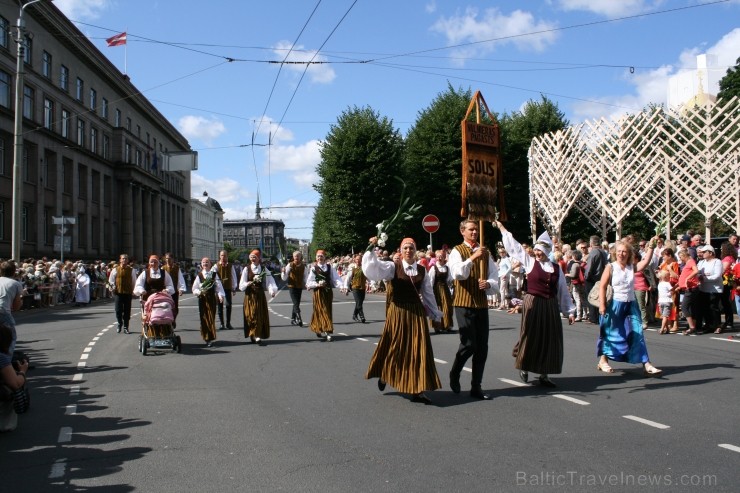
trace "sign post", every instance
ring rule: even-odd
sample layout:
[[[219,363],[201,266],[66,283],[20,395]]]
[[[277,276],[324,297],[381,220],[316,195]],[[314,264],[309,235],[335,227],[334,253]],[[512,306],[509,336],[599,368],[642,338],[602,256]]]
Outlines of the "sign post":
[[[429,243],[431,249],[432,247],[432,234],[438,231],[440,224],[439,220],[437,216],[432,214],[429,214],[423,217],[422,223],[423,229],[428,233],[430,238]]]
[[[60,261],[64,264],[64,252],[67,251],[67,252],[71,251],[71,237],[67,237],[66,234],[69,229],[65,225],[72,225],[76,224],[76,219],[72,217],[67,217],[63,216],[59,217],[52,216],[52,224],[60,225],[54,239],[54,250],[57,250],[61,252],[60,257]]]

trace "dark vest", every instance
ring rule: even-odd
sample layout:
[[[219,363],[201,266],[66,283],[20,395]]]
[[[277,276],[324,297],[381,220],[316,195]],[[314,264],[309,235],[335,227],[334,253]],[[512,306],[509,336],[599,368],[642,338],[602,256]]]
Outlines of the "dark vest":
[[[426,270],[417,263],[417,273],[413,278],[408,276],[404,269],[403,263],[399,261],[395,265],[396,268],[394,277],[390,282],[392,289],[388,293],[391,302],[397,304],[417,303],[421,304],[420,294],[422,287],[422,283],[426,274]]]
[[[122,294],[133,294],[132,266],[121,267],[120,264],[117,268],[117,272],[115,284],[117,293]]]
[[[173,283],[173,286],[174,284],[177,292],[177,284],[179,280],[179,268],[178,264],[175,264],[171,267],[170,267],[166,265],[163,266],[163,269],[168,273],[169,273]]]
[[[216,264],[217,266],[217,272],[222,284],[223,289],[226,291],[231,291],[233,286],[231,276],[232,270],[232,265],[229,261],[224,267],[220,262]]]
[[[543,270],[539,262],[535,260],[533,269],[527,275],[527,293],[544,298],[553,298],[557,296],[557,289],[561,270],[558,264],[550,262],[554,269],[554,273],[549,273]]]
[[[157,279],[155,279],[150,277],[150,269],[146,267],[145,274],[145,281],[146,297],[156,292],[164,290],[166,286],[165,277],[166,271],[160,268],[159,272],[161,276]]]
[[[437,268],[436,270],[435,268],[436,272],[434,283],[435,285],[442,284],[446,285],[449,275],[449,268],[444,272],[440,272]]]
[[[305,270],[306,266],[304,263],[298,264],[291,262],[291,268],[288,275],[288,287],[292,288],[305,289]]]
[[[351,282],[351,289],[356,290],[364,290],[366,285],[367,279],[359,266],[355,266],[353,270],[353,276]]]

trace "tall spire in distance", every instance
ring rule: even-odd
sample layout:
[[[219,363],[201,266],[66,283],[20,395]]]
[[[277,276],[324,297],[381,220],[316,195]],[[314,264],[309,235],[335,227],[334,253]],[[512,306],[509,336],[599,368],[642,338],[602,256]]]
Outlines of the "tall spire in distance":
[[[255,212],[255,218],[256,220],[261,219],[261,211],[259,197],[259,193],[258,191],[257,198]]]

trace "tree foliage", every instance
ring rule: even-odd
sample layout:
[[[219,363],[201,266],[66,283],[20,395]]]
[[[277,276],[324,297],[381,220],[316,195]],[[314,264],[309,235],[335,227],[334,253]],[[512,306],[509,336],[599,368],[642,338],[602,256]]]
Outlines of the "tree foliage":
[[[727,102],[735,96],[740,97],[740,58],[737,58],[735,66],[728,69],[724,77],[719,82],[719,88],[718,99]]]
[[[321,146],[321,161],[316,170],[320,179],[314,186],[320,197],[314,217],[312,248],[327,249],[331,254],[344,253],[350,250],[361,251],[367,244],[367,239],[375,234],[375,225],[395,212],[401,185],[391,177],[397,175],[403,158],[404,142],[398,130],[393,128],[392,122],[368,107],[346,109],[339,117],[336,124],[331,127],[326,139]]]

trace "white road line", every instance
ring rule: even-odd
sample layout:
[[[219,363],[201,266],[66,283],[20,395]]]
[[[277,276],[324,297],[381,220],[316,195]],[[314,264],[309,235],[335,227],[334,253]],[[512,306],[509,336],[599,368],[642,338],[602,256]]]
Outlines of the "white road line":
[[[356,339],[361,341],[368,342],[369,342],[369,340],[364,338],[358,337]]]
[[[79,395],[80,391],[80,387],[79,385],[75,385],[70,388],[70,396],[74,396]]]
[[[378,342],[374,342],[376,343],[372,343],[377,346],[378,344]]]
[[[97,336],[93,338],[92,341],[96,341],[100,339],[100,338],[101,337]]]
[[[82,368],[86,367],[86,362],[82,361],[78,362],[77,366],[78,368]]]
[[[551,394],[552,396],[553,397],[572,402],[576,404],[583,405],[583,406],[590,405],[590,403],[582,400],[578,399],[562,394]]]
[[[642,418],[636,416],[630,415],[626,415],[622,417],[628,419],[629,419],[646,425],[660,429],[666,429],[670,428],[670,426]]]
[[[77,406],[76,404],[66,405],[65,415],[76,415],[77,413]]]
[[[730,338],[712,337],[711,338],[711,339],[723,341],[725,342],[729,342],[740,343],[740,340],[738,340]]]
[[[99,337],[105,334],[102,332],[101,332],[97,334],[97,337]]]
[[[346,336],[348,336],[348,334],[344,333],[337,333],[337,335]]]
[[[58,443],[67,443],[71,441],[73,430],[71,427],[62,427],[60,430],[58,438]]]
[[[89,346],[83,349],[83,353],[88,353],[92,350],[92,346]]]
[[[447,364],[447,361],[436,358],[434,358],[434,360],[436,363],[443,364]]]
[[[87,360],[89,356],[89,353],[83,353],[80,357],[81,360]]]
[[[734,445],[728,444],[718,444],[719,447],[723,448],[736,452],[740,453],[740,447]]]
[[[101,331],[101,332],[105,333],[106,332],[111,328],[113,327],[111,326],[110,326],[106,328]]]
[[[78,381],[83,380],[83,375],[82,373],[78,373],[73,376],[72,381]]]
[[[52,466],[51,471],[48,478],[51,479],[55,479],[59,478],[64,477],[66,468],[66,458],[62,458],[55,461],[55,462]]]
[[[465,367],[463,367],[463,370],[469,372],[473,373],[472,372],[472,369]]]
[[[505,378],[499,378],[500,381],[516,386],[521,387],[525,387],[529,386],[529,384]]]

